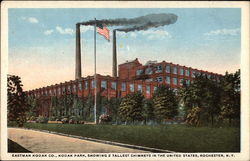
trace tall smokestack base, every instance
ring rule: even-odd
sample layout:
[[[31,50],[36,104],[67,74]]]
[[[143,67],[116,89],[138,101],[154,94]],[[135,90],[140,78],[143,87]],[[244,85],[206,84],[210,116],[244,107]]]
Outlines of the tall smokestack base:
[[[112,71],[112,75],[113,77],[117,77],[117,57],[116,42],[116,30],[113,30],[113,62]]]
[[[76,24],[76,50],[75,65],[75,79],[80,79],[82,74],[81,73],[81,44],[80,40],[81,42],[80,33],[80,24]]]

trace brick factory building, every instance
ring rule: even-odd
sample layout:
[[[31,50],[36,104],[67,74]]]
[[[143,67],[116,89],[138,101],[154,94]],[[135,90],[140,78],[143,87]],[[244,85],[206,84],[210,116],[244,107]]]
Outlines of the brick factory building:
[[[169,86],[174,89],[177,89],[182,86],[184,80],[188,85],[195,78],[195,74],[203,74],[212,79],[219,80],[220,74],[210,72],[196,69],[190,67],[182,66],[178,64],[169,63],[164,61],[159,63],[155,61],[148,61],[144,66],[139,62],[137,58],[132,61],[128,61],[118,66],[118,77],[105,76],[97,74],[97,82],[95,85],[94,76],[81,77],[81,78],[53,85],[32,90],[26,92],[28,96],[32,96],[39,99],[43,102],[39,105],[38,114],[49,118],[52,114],[51,109],[51,97],[54,96],[59,97],[66,93],[72,93],[81,97],[86,97],[91,94],[94,95],[95,87],[96,87],[97,93],[101,91],[101,95],[106,97],[109,99],[113,97],[123,97],[130,93],[138,91],[142,92],[145,98],[151,98],[157,86],[163,84]]]

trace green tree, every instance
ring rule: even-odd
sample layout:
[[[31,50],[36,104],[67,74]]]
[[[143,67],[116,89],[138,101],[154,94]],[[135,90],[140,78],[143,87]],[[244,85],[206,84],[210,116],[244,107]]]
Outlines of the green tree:
[[[111,98],[108,103],[108,108],[109,112],[112,117],[112,120],[116,122],[117,122],[119,117],[118,116],[119,107],[122,99],[120,98]]]
[[[27,98],[25,93],[23,91],[22,87],[21,78],[18,76],[12,75],[8,75],[7,80],[7,95],[8,93],[7,107],[8,111],[7,112],[8,117],[8,121],[13,121],[17,122],[18,126],[23,126],[23,125],[26,120],[26,116],[25,114],[28,110]]]
[[[200,118],[201,112],[201,108],[197,107],[193,107],[189,113],[188,114],[186,119],[186,123],[192,126],[199,126],[200,124]]]
[[[27,105],[28,109],[26,113],[27,119],[31,119],[33,116],[33,118],[37,116],[38,101],[38,99],[34,98],[36,97],[31,96],[27,97],[27,101],[28,107]]]
[[[229,74],[227,71],[221,82],[222,88],[223,86],[222,95],[222,100],[221,115],[224,117],[222,118],[227,118],[229,121],[229,126],[231,126],[232,119],[239,119],[240,117],[240,70],[237,71],[237,72]]]
[[[84,103],[85,101],[84,106],[83,116],[86,120],[87,121],[94,121],[94,99],[93,95],[89,94],[91,95],[89,95],[85,98],[84,99]]]
[[[198,113],[200,116],[196,118],[200,119],[199,122],[207,123],[211,121],[212,126],[214,123],[214,118],[218,116],[220,112],[221,89],[221,87],[218,82],[213,79],[208,79],[208,77],[200,74],[201,75],[196,75],[194,80],[192,81],[194,82],[189,85],[187,85],[184,81],[182,88],[181,88],[179,93],[180,101],[184,106],[185,117],[186,119],[188,115],[190,116],[188,117],[193,116],[194,110],[194,108],[198,108],[200,112]]]
[[[159,122],[165,119],[171,119],[177,115],[178,113],[178,99],[175,93],[171,88],[164,85],[161,85],[160,87],[159,85],[153,96],[153,100],[154,112],[155,116]]]
[[[133,93],[126,95],[122,100],[119,109],[119,115],[121,116],[122,120],[126,122],[131,121],[134,123],[134,121],[139,121],[143,119],[142,113],[143,107],[143,102],[144,96],[140,93],[142,92],[135,92],[137,93]]]
[[[152,99],[144,99],[143,104],[143,114],[144,122],[146,125],[147,121],[155,119],[154,118],[154,110],[153,103]]]

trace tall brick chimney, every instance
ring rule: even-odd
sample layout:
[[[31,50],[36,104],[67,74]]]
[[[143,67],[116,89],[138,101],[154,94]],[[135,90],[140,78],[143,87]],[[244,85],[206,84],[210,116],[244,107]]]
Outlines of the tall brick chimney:
[[[116,42],[116,30],[113,30],[113,60],[112,75],[113,77],[117,77],[117,57]]]
[[[80,24],[76,24],[76,50],[75,65],[75,79],[80,79],[81,77],[81,45],[80,30]]]

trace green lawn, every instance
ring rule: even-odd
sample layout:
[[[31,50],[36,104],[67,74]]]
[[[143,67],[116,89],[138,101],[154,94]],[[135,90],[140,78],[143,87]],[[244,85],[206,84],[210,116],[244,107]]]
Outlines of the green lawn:
[[[233,127],[214,128],[208,127],[189,127],[185,125],[172,125],[150,126],[146,126],[118,125],[91,125],[69,124],[46,124],[30,123],[26,123],[25,126],[27,128],[40,129],[81,136],[124,143],[169,150],[179,152],[240,152],[240,129]]]

